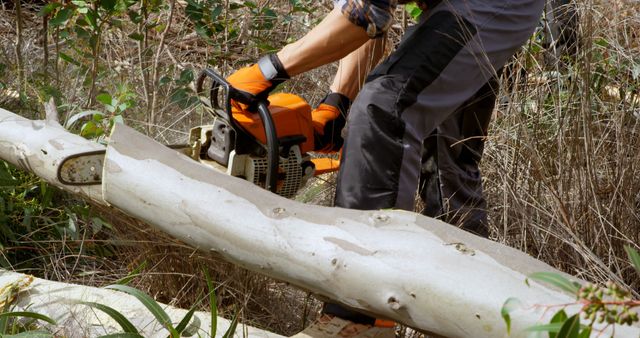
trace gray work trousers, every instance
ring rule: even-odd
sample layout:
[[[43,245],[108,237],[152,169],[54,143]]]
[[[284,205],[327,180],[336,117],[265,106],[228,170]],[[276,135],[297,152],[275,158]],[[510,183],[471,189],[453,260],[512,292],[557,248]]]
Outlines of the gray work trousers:
[[[493,1],[471,0],[449,0],[441,3],[429,12],[429,16],[404,38],[395,52],[372,71],[349,112],[341,168],[337,183],[336,206],[357,209],[372,209],[395,208],[413,210],[421,173],[424,142],[432,132],[485,86],[530,36],[537,24],[545,0]]]
[[[496,78],[491,78],[478,92],[438,126],[424,142],[419,190],[419,194],[424,204],[423,215],[437,218],[483,237],[488,237],[486,202],[483,194],[481,173],[479,167],[489,124],[495,105],[499,85]]]
[[[372,71],[349,112],[341,165],[337,183],[336,206],[364,210],[395,208],[413,211],[420,180],[429,181],[423,172],[424,146],[430,144],[428,138],[439,125],[446,129],[449,119],[455,121],[454,114],[486,85],[529,38],[537,25],[544,6],[544,0],[514,0],[498,1],[476,0],[444,0],[429,11],[427,15],[412,31],[407,33],[398,47],[389,57]],[[371,319],[334,304],[325,304],[324,311],[353,321],[370,323]],[[437,175],[441,180],[447,173],[441,170]]]

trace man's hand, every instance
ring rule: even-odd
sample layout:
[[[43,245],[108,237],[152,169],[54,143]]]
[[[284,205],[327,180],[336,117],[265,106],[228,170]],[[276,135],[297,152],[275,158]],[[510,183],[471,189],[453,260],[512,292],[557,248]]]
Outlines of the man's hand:
[[[346,116],[351,102],[349,98],[339,93],[329,93],[312,112],[312,118],[314,130],[315,147],[315,151],[326,152],[338,151],[342,146],[344,141],[341,134],[346,122]]]
[[[245,110],[259,100],[266,100],[269,94],[275,87],[289,78],[289,76],[276,55],[272,54],[261,58],[257,63],[239,70],[228,77],[227,80],[234,90],[230,92],[233,107],[240,110]]]

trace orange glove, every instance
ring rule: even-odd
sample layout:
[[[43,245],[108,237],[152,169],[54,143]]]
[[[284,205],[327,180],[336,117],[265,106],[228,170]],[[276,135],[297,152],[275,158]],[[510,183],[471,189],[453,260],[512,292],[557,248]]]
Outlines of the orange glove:
[[[257,63],[247,67],[242,68],[231,75],[226,79],[233,88],[230,94],[232,101],[232,106],[237,109],[242,110],[251,109],[254,104],[259,100],[266,100],[269,94],[275,87],[289,78],[289,76],[275,53],[261,58]]]
[[[344,141],[341,134],[346,122],[346,116],[351,102],[349,98],[339,93],[329,93],[312,112],[312,118],[314,130],[315,150],[322,152],[329,152],[338,151],[342,146]]]

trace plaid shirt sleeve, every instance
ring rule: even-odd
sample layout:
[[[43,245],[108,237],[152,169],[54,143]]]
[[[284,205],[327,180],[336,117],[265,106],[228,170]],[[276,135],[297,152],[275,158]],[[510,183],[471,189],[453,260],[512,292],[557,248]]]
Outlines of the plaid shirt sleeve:
[[[389,28],[393,21],[393,14],[397,4],[397,0],[338,0],[334,3],[350,21],[358,26],[364,28],[368,35],[372,38],[382,36]]]

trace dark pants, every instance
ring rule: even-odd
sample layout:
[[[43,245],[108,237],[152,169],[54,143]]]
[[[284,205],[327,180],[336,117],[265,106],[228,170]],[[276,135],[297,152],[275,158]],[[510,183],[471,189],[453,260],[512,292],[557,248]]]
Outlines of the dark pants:
[[[456,136],[465,136],[465,104],[471,103],[496,76],[497,72],[530,36],[537,25],[545,0],[493,1],[469,0],[449,0],[442,3],[429,11],[429,15],[404,37],[397,50],[370,74],[365,85],[354,102],[349,113],[341,167],[337,183],[336,206],[364,210],[394,208],[413,210],[420,180],[428,185],[422,187],[423,196],[435,210],[425,210],[433,215],[442,214],[478,220],[479,225],[469,226],[471,230],[484,233],[486,216],[468,216],[485,207],[477,167],[482,146],[471,147],[460,145],[458,154],[447,142],[450,130]],[[361,316],[335,305],[327,304],[324,312],[360,322],[371,322],[370,318],[353,318]],[[451,214],[453,200],[469,212]],[[486,133],[487,118],[472,127]],[[431,158],[435,158],[434,170],[422,170]],[[435,146],[425,152],[424,146],[430,147],[435,130]],[[431,196],[435,190],[428,187],[429,182],[438,190],[440,196]],[[428,200],[438,200],[438,204],[430,204]],[[487,99],[493,106],[494,97]]]
[[[482,87],[471,99],[466,102],[449,118],[436,128],[432,134],[425,140],[419,189],[419,193],[424,205],[423,214],[427,216],[437,218],[468,231],[484,237],[488,237],[486,202],[483,195],[481,175],[479,165],[482,155],[488,127],[495,104],[498,88],[498,80],[493,78]]]

